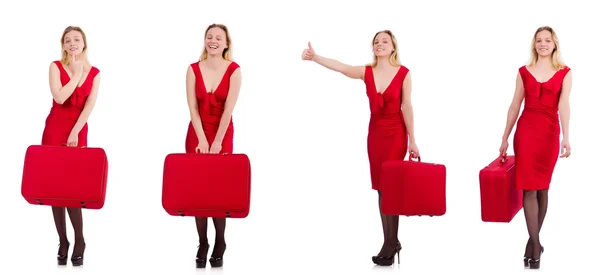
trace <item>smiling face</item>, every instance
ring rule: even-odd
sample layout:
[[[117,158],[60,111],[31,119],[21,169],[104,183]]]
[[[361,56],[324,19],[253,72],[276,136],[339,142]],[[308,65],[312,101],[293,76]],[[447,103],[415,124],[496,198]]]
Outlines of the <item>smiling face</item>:
[[[86,45],[85,43],[85,39],[83,35],[80,31],[72,30],[65,33],[62,40],[63,49],[69,56],[76,55],[80,55],[84,50]]]
[[[556,46],[555,43],[553,36],[551,32],[547,30],[542,30],[536,34],[535,41],[535,50],[540,57],[546,57],[551,55],[554,51]]]
[[[373,48],[373,52],[377,57],[388,56],[392,54],[396,49],[391,35],[384,31],[379,33],[374,37],[372,46]]]
[[[212,27],[206,32],[205,41],[205,48],[209,55],[218,56],[222,56],[224,51],[228,48],[229,40],[226,31],[219,27]]]

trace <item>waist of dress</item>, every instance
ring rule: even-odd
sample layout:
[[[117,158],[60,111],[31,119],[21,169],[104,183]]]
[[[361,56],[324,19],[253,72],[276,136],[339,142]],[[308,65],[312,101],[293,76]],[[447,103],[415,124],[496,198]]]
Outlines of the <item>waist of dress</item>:
[[[540,115],[549,119],[558,121],[559,116],[558,111],[554,108],[547,107],[539,105],[526,105],[523,110],[522,115]]]
[[[79,117],[83,109],[81,108],[76,107],[72,106],[66,107],[58,105],[54,105],[51,109],[49,115],[49,117],[60,117],[68,119],[77,120]]]
[[[376,113],[371,113],[370,117],[372,121],[373,120],[383,120],[396,121],[403,122],[404,120],[404,118],[402,112],[392,112],[390,113],[378,112]]]

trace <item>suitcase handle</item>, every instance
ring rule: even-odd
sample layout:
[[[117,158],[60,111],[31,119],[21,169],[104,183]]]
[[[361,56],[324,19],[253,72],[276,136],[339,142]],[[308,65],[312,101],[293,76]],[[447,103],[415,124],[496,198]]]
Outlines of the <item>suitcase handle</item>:
[[[409,161],[415,161],[412,159],[416,159],[411,156],[409,156]],[[421,162],[421,157],[420,156],[416,158],[418,162]]]
[[[68,144],[65,143],[61,144],[61,146],[68,146],[66,145]],[[80,146],[82,147],[78,147],[79,148],[85,148],[88,146]],[[76,147],[77,149],[77,145]]]

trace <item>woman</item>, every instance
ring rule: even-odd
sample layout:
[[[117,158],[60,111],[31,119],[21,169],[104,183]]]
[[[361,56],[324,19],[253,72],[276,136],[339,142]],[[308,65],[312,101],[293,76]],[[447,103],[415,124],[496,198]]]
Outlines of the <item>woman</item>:
[[[507,121],[500,149],[500,155],[505,155],[508,147],[508,138],[517,119],[523,100],[525,101],[524,109],[517,123],[514,139],[514,150],[516,161],[516,186],[524,192],[523,205],[529,236],[524,257],[524,265],[537,270],[540,265],[540,257],[544,249],[539,240],[539,234],[547,211],[548,201],[548,191],[555,165],[562,149],[561,158],[569,157],[571,152],[569,140],[569,126],[570,108],[569,99],[572,83],[572,77],[570,69],[560,61],[560,46],[556,35],[552,28],[546,26],[540,28],[535,32],[531,46],[532,57],[528,66],[523,66],[519,69],[514,96],[508,112]],[[562,145],[560,141],[561,123],[563,136]]]
[[[309,42],[302,56],[303,60],[311,60],[331,70],[341,73],[350,78],[363,80],[366,87],[366,93],[369,99],[371,115],[367,143],[367,147],[370,165],[372,189],[377,190],[379,195],[379,208],[381,200],[381,192],[379,186],[379,180],[380,170],[384,161],[389,160],[403,160],[407,152],[407,143],[411,158],[419,158],[419,151],[414,136],[413,110],[411,100],[411,78],[409,70],[399,62],[396,37],[388,29],[376,33],[372,41],[373,60],[371,64],[364,66],[351,66],[332,59],[317,55]],[[394,255],[400,252],[401,246],[397,236],[399,216],[384,215],[380,209],[384,238],[384,243],[378,255],[371,257],[374,263],[380,265],[392,265],[394,261]]]
[[[205,31],[204,48],[199,62],[195,62],[188,67],[187,74],[187,98],[191,119],[188,129],[186,140],[186,153],[232,154],[233,149],[233,137],[234,131],[232,119],[232,113],[238,97],[241,85],[241,73],[240,66],[232,60],[231,38],[226,26],[219,24],[211,24]],[[213,218],[216,234],[215,246],[209,261],[213,267],[219,267],[223,265],[223,256],[226,248],[225,235],[226,218]],[[209,247],[207,235],[207,218],[196,217],[196,225],[200,243],[196,258],[197,267],[201,268],[205,267]]]
[[[95,67],[91,66],[87,58],[87,43],[86,36],[82,29],[71,25],[65,29],[61,37],[62,51],[62,60],[51,62],[49,70],[49,82],[51,93],[53,97],[53,105],[47,118],[42,139],[42,145],[60,146],[64,145],[82,147],[87,146],[87,138],[88,128],[87,121],[96,102],[100,80],[99,70]],[[81,208],[67,208],[75,235],[74,250],[71,259],[73,266],[83,265],[83,257],[85,246],[82,224],[82,213]],[[70,244],[67,237],[66,226],[65,208],[59,207],[52,207],[54,219],[60,242],[58,256],[58,265],[66,265],[68,251]]]

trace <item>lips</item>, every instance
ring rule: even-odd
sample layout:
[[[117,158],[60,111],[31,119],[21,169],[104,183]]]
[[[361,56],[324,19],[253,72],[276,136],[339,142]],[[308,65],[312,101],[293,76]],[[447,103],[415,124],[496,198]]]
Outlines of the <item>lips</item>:
[[[213,49],[218,49],[218,46],[216,45],[210,45],[208,46],[209,48],[215,50]]]

